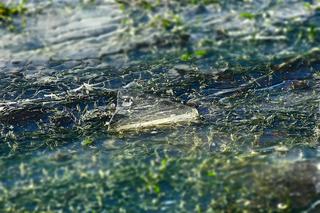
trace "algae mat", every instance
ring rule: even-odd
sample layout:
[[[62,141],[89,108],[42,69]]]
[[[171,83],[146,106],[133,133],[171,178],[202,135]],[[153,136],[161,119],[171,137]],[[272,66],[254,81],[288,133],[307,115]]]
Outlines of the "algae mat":
[[[255,1],[179,0],[165,1],[150,1],[146,0],[46,1],[30,0],[26,1],[4,1],[0,8],[0,212],[7,212],[302,212],[317,212],[320,208],[319,110],[320,50],[320,5],[318,1],[277,0]]]

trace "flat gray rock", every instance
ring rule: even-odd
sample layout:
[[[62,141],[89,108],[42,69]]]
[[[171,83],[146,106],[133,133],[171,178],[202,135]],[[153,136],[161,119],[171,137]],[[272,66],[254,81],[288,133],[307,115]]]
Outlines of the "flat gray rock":
[[[117,107],[115,115],[110,127],[111,131],[117,132],[132,131],[139,131],[139,130],[156,128],[168,126],[173,126],[184,123],[196,122],[199,117],[197,109],[166,99],[156,97],[151,95],[139,94],[135,94],[135,92],[121,91],[118,95]]]

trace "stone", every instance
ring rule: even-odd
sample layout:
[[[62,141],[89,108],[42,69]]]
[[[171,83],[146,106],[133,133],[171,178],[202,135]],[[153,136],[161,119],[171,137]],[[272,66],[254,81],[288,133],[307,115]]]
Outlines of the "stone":
[[[110,130],[116,132],[133,131],[137,131],[146,129],[150,129],[162,127],[175,126],[184,123],[189,123],[194,122],[198,120],[199,116],[197,109],[180,103],[174,102],[168,99],[145,94],[141,94],[126,90],[124,90],[118,93],[117,107],[114,118],[111,122]]]

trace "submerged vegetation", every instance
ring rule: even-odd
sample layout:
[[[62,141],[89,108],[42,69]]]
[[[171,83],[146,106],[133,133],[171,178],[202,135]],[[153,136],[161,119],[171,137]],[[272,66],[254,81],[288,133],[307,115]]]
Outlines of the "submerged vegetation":
[[[319,1],[278,1],[219,1],[215,0],[155,1],[148,0],[82,1],[41,1],[35,0],[14,5],[0,4],[0,49],[0,212],[49,212],[53,211],[80,212],[236,212],[315,212],[319,211],[320,181],[319,137],[320,25]],[[183,109],[189,109],[197,114],[197,121],[149,128],[141,128],[141,123],[167,119],[166,115],[184,115]],[[16,26],[26,14],[28,23],[22,31],[8,32],[9,25]],[[135,124],[136,129],[126,132],[112,131],[113,124],[120,125]],[[169,108],[171,113],[164,113]]]
[[[27,11],[27,7],[26,9],[25,5],[27,2],[27,0],[23,0],[18,4],[17,5],[11,4],[7,4],[0,2],[0,26],[4,26],[13,31],[16,28],[13,22],[14,18],[14,16],[23,16]],[[24,17],[22,22],[26,22],[25,17]]]

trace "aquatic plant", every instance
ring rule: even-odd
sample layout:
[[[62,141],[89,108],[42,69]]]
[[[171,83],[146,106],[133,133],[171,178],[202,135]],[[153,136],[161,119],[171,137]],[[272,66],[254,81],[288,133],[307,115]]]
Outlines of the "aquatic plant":
[[[16,28],[13,22],[13,17],[16,16],[23,16],[27,11],[27,7],[26,9],[25,4],[29,1],[27,0],[23,0],[18,4],[17,5],[11,4],[7,5],[7,4],[0,2],[0,26],[4,26],[8,27],[8,29],[12,30],[12,31],[16,29]],[[24,22],[26,21],[24,17],[22,22]]]
[[[167,1],[97,1],[93,4],[88,1],[72,1],[31,2],[26,6],[33,11],[11,14],[13,24],[24,14],[30,20],[24,31],[12,33],[1,27],[0,76],[0,212],[53,212],[57,211],[84,212],[172,212],[287,212],[316,210],[319,205],[319,103],[320,57],[318,32],[320,24],[317,1],[312,1],[308,4],[298,1],[207,1],[203,0]],[[189,109],[196,113],[196,122],[173,122],[174,117],[187,114],[182,109]],[[167,125],[142,127],[138,125],[149,119],[156,121],[164,117]],[[137,127],[127,131],[112,131],[116,125],[120,128]],[[164,113],[171,106],[170,113]]]

